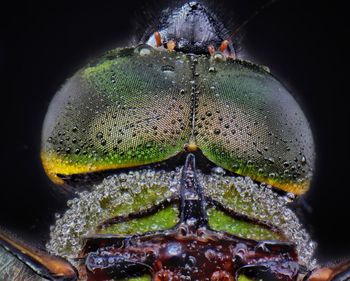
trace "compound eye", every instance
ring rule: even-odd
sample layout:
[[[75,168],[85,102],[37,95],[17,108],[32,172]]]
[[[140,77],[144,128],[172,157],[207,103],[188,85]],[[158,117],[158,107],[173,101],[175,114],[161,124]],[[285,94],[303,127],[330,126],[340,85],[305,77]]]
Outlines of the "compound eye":
[[[41,157],[46,173],[55,183],[62,184],[69,181],[73,176],[122,168],[129,168],[163,161],[179,153],[183,148],[190,134],[190,126],[189,121],[191,108],[190,83],[191,71],[186,56],[179,56],[172,52],[155,52],[150,46],[142,45],[134,48],[114,50],[79,71],[65,83],[55,96],[49,107],[43,127]]]
[[[305,193],[309,186],[314,166],[314,146],[312,134],[307,120],[299,105],[285,87],[264,69],[258,66],[235,60],[213,59],[200,58],[196,70],[200,78],[198,83],[199,101],[197,106],[196,131],[196,143],[206,157],[217,165],[235,173],[250,177],[254,180],[267,183],[284,191],[299,194]],[[216,52],[213,56],[220,54],[224,58],[222,53]]]

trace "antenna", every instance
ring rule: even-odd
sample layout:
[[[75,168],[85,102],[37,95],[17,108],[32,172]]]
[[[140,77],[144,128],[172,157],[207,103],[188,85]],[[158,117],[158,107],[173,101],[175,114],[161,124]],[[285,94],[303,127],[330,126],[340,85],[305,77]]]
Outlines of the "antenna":
[[[245,20],[236,28],[230,37],[232,38],[245,26],[253,19],[258,15],[264,10],[270,6],[274,3],[278,1],[279,0],[272,0],[265,2],[261,7],[257,9]]]

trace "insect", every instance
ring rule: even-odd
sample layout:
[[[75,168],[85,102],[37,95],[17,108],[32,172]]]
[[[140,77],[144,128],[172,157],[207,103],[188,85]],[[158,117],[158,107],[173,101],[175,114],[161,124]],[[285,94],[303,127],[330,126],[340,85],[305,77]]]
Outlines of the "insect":
[[[288,207],[288,202],[307,191],[311,177],[314,161],[313,140],[309,126],[301,109],[282,84],[265,68],[239,59],[225,29],[201,3],[191,2],[170,13],[157,30],[152,31],[140,46],[113,50],[76,73],[55,96],[48,111],[43,129],[41,158],[48,176],[59,185],[93,185],[69,202],[69,208],[52,229],[46,252],[32,248],[5,234],[1,234],[1,244],[8,252],[2,252],[3,264],[1,272],[9,280],[18,273],[17,280],[42,277],[52,280],[100,280],[120,279],[159,280],[253,280],[257,279],[308,280],[330,280],[334,277],[343,280],[349,274],[346,263],[312,272],[316,265],[312,257],[314,245],[294,214]],[[103,180],[92,184],[94,178],[102,176]],[[27,267],[10,256],[20,258]],[[29,268],[33,269],[38,276],[33,276]]]

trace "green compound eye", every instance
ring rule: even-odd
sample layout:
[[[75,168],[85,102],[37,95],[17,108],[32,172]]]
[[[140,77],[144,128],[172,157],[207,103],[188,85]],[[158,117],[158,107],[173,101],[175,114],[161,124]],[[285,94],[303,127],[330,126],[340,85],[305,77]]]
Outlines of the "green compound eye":
[[[199,99],[197,111],[197,136],[196,141],[205,156],[219,166],[238,174],[248,176],[257,181],[268,183],[285,191],[300,194],[307,190],[311,177],[314,160],[314,148],[312,135],[306,118],[294,99],[283,86],[271,75],[262,68],[241,61],[212,62],[201,56],[196,69],[200,78],[198,82]]]
[[[63,183],[61,177],[114,169],[134,167],[164,161],[182,152],[186,149],[190,151],[199,150],[212,162],[230,171],[296,194],[304,193],[309,185],[314,159],[312,135],[304,115],[295,101],[287,91],[274,77],[258,66],[236,60],[216,62],[204,55],[194,57],[178,53],[163,52],[144,47],[114,50],[94,63],[77,72],[62,88],[54,98],[47,113],[42,136],[42,161],[47,173],[54,182]]]
[[[134,49],[122,49],[108,54],[96,63],[81,70],[70,79],[57,94],[50,106],[43,129],[42,156],[43,164],[49,176],[57,183],[63,183],[57,175],[70,175],[112,169],[137,166],[161,161],[179,153],[182,149],[190,132],[189,123],[190,105],[190,95],[182,90],[190,82],[186,79],[191,75],[185,56],[179,58],[174,54],[161,54],[152,52],[146,57],[134,52]]]

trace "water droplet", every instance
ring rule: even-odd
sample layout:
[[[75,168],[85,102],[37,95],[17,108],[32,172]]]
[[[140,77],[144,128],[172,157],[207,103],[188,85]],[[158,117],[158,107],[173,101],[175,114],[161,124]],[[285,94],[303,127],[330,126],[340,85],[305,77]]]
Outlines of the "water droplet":
[[[221,133],[220,129],[216,129],[218,128],[214,129],[214,133],[215,135],[219,135]]]
[[[294,202],[295,196],[293,193],[287,193],[284,197],[285,201],[288,203],[292,202],[293,200]]]
[[[305,156],[303,156],[302,155],[301,162],[304,166],[306,164],[306,160]]]
[[[226,60],[226,58],[222,53],[216,52],[213,57],[214,60],[220,62],[222,62]]]
[[[139,55],[142,56],[146,56],[151,54],[151,50],[148,48],[141,48],[139,52]]]
[[[271,157],[266,157],[265,160],[272,164],[276,163],[275,162],[275,160]]]
[[[173,73],[174,71],[174,67],[170,65],[163,65],[165,66],[161,66],[163,67],[161,68],[163,72],[169,73]]]
[[[214,67],[210,67],[208,71],[212,73],[216,72],[216,68]]]
[[[211,169],[211,173],[214,175],[225,175],[226,171],[221,167],[218,166],[214,167]]]
[[[261,65],[261,68],[265,70],[266,72],[270,73],[270,68],[269,67],[265,65]]]
[[[238,163],[234,163],[232,166],[233,169],[238,169],[239,168],[239,164]]]

